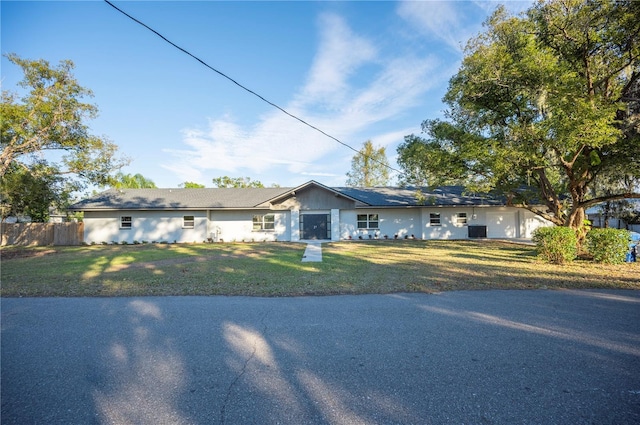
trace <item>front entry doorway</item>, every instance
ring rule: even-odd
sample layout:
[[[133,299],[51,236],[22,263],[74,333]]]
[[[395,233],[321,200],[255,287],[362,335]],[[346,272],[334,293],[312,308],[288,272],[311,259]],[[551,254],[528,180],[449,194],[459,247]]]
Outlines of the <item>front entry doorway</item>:
[[[300,219],[301,239],[306,240],[331,240],[331,222],[329,214],[301,214]]]

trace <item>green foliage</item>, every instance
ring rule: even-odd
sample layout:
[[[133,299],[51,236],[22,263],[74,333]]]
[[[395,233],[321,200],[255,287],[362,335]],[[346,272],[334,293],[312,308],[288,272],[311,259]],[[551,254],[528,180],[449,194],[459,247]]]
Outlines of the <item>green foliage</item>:
[[[53,67],[45,60],[34,61],[22,59],[13,53],[6,56],[11,63],[21,67],[25,78],[18,84],[28,92],[20,100],[15,93],[3,90],[0,108],[1,121],[0,142],[2,149],[0,156],[0,177],[4,176],[13,163],[30,168],[34,155],[44,159],[39,160],[66,179],[75,178],[75,185],[92,184],[103,185],[108,183],[110,172],[126,164],[129,160],[116,158],[117,146],[103,138],[91,135],[85,121],[97,116],[97,107],[84,101],[85,98],[93,96],[91,91],[79,85],[72,72],[74,66],[71,61],[61,61],[58,67]],[[47,159],[47,152],[58,152],[61,159],[57,162]]]
[[[353,156],[351,164],[351,171],[347,173],[347,178],[346,185],[353,187],[367,187],[384,186],[388,185],[390,180],[389,173],[390,168],[384,147],[375,148],[370,140],[367,140],[360,151]]]
[[[215,187],[222,188],[264,188],[264,185],[259,181],[253,180],[249,177],[240,177],[234,178],[226,176],[222,176],[213,179],[212,181]]]
[[[127,188],[131,189],[152,188],[156,188],[155,183],[150,179],[145,178],[144,176],[138,173],[134,175],[130,174],[124,174],[120,172],[115,175],[111,184],[111,187],[118,189],[122,189]]]
[[[450,150],[436,142],[424,140],[414,135],[405,136],[404,142],[398,148],[399,156],[397,160],[404,173],[400,184],[405,185],[412,185],[430,187],[445,185],[454,185],[466,183],[467,172],[464,160],[453,155]],[[434,169],[440,170],[437,174],[431,171]],[[424,164],[430,164],[428,170]]]
[[[622,264],[625,260],[626,253],[628,252],[629,234],[628,230],[605,228],[595,228],[590,230],[586,237],[588,251],[593,257],[596,262],[611,264]]]
[[[193,182],[187,181],[180,184],[179,187],[188,188],[205,188],[205,185]]]
[[[575,232],[572,228],[555,226],[556,227],[542,227],[535,230],[532,239],[536,244],[536,249],[539,256],[550,263],[557,264],[562,264],[573,261],[577,255],[577,237]]]
[[[53,206],[63,209],[69,197],[68,191],[64,187],[63,179],[53,170],[45,165],[37,164],[30,169],[12,164],[4,176],[0,185],[0,202],[3,206],[2,211],[2,217],[11,216],[30,216],[33,222],[48,222],[50,213],[49,208]]]
[[[14,92],[2,90],[0,108],[0,178],[2,182],[1,202],[3,206],[3,214],[22,214],[31,216],[34,221],[47,221],[50,206],[64,208],[71,192],[81,190],[90,184],[105,185],[110,181],[110,172],[126,164],[129,160],[116,158],[117,146],[105,139],[91,135],[85,121],[97,116],[97,107],[83,101],[92,95],[91,91],[79,85],[72,74],[73,66],[72,61],[63,61],[56,67],[51,67],[46,60],[27,60],[9,53],[7,57],[11,63],[22,68],[25,77],[19,84],[26,94],[21,98]]]
[[[496,191],[502,193],[515,205],[522,206],[560,226],[582,227],[585,208],[609,200],[640,197],[637,189],[640,178],[640,135],[640,69],[637,65],[640,52],[637,36],[640,32],[640,2],[597,0],[542,0],[518,17],[509,16],[501,6],[486,23],[485,31],[468,42],[461,68],[451,79],[444,100],[449,107],[444,119],[425,120],[422,127],[426,137],[408,136],[398,149],[398,162],[407,175],[407,183],[435,186],[462,182],[472,191]],[[597,192],[597,186],[605,177],[619,181],[626,178],[627,184],[615,184],[608,193]]]

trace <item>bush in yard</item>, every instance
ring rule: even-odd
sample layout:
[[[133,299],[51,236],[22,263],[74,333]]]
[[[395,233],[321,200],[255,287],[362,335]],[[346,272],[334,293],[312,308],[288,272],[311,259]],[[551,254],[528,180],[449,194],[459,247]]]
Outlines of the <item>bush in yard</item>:
[[[589,231],[586,237],[588,251],[593,257],[595,261],[600,263],[617,264],[624,263],[630,238],[628,230],[607,228],[603,229],[597,228]]]
[[[542,258],[551,263],[560,264],[573,261],[577,254],[577,237],[575,231],[568,227],[555,226],[557,227],[545,227],[539,228],[534,231],[532,239],[536,244],[537,253]]]

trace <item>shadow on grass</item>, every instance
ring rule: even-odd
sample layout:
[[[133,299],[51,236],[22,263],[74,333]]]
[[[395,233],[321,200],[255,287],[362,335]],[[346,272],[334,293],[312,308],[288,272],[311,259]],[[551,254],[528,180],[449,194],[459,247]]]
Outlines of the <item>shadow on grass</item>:
[[[563,266],[545,264],[537,260],[534,247],[486,241],[409,241],[354,241],[323,244],[323,262],[301,263],[305,245],[297,243],[257,243],[103,246],[56,248],[55,252],[37,257],[16,258],[4,262],[2,270],[2,296],[126,296],[149,295],[227,295],[282,296],[414,292],[436,292],[448,290],[553,288],[639,288],[636,265],[605,266],[582,261]]]

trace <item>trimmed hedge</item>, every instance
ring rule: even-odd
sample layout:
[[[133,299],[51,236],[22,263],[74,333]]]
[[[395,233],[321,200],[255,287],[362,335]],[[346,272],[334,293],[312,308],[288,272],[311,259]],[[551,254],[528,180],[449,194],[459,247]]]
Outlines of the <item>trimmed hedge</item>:
[[[535,242],[538,256],[551,263],[561,264],[573,261],[576,257],[578,252],[577,247],[578,242],[576,234],[574,230],[568,227],[554,226],[556,227],[542,227],[535,230],[532,237],[533,242]]]
[[[625,262],[625,258],[629,248],[630,235],[628,231],[623,229],[599,228],[595,228],[590,230],[586,237],[588,251],[593,257],[596,262],[611,264],[621,264]]]

